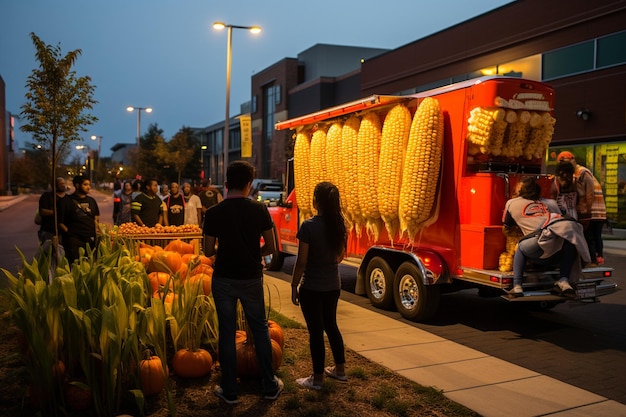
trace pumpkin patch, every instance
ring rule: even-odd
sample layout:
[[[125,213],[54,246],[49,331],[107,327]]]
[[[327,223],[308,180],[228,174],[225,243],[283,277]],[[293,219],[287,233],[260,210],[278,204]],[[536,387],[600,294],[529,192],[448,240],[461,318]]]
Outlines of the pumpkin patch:
[[[173,368],[176,374],[182,377],[190,378],[194,378],[206,376],[212,371],[213,361],[211,354],[207,350],[200,348],[196,349],[180,349],[175,354],[172,363]]]

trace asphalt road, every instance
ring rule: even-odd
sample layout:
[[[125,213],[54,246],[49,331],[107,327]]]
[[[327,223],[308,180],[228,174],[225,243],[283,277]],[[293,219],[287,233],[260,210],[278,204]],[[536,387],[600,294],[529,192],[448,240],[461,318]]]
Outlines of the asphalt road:
[[[396,312],[378,310],[372,307],[367,298],[353,294],[356,276],[355,268],[342,265],[342,299],[415,326],[455,342],[614,400],[626,405],[626,386],[624,378],[626,374],[626,291],[619,291],[603,298],[601,303],[574,307],[566,302],[549,311],[530,311],[515,303],[510,303],[500,298],[479,298],[475,289],[442,296],[439,312],[434,319],[426,323],[415,323],[405,320]],[[20,248],[28,259],[32,259],[37,250],[37,226],[32,222],[39,196],[30,197],[0,213],[0,266],[15,273],[21,261],[15,247]],[[612,279],[622,288],[626,288],[626,251],[622,249],[605,249],[606,264],[617,271]],[[98,202],[103,220],[110,223],[112,213],[112,199],[110,195],[93,191],[92,195]],[[289,281],[295,258],[289,257],[280,272],[268,272],[273,276]],[[0,286],[6,285],[4,275],[0,274]]]

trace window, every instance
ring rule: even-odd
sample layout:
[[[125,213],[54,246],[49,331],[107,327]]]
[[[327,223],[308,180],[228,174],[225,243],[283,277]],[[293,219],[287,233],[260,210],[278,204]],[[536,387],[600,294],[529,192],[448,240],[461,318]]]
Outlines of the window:
[[[594,69],[594,64],[595,44],[594,40],[584,42],[574,45],[546,53],[542,56],[542,79],[546,80],[573,74],[589,71]]]
[[[626,31],[618,33],[597,39],[597,67],[601,68],[619,64],[626,63]]]

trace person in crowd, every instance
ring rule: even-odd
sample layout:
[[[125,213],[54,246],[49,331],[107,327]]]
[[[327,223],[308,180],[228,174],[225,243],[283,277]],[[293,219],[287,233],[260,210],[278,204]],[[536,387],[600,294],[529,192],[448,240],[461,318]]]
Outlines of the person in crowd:
[[[73,184],[76,190],[63,201],[63,223],[67,229],[63,236],[63,244],[69,264],[80,258],[79,249],[89,247],[95,250],[100,233],[99,224],[99,208],[95,199],[88,195],[91,189],[90,180],[82,175],[78,175],[73,178]]]
[[[298,253],[292,276],[292,303],[300,306],[309,332],[309,342],[314,374],[308,377],[296,379],[298,384],[311,389],[321,390],[324,375],[346,382],[345,365],[345,350],[342,336],[336,321],[337,307],[341,289],[341,282],[338,265],[346,254],[347,234],[344,218],[341,211],[339,191],[336,186],[329,182],[321,182],[314,188],[313,205],[319,214],[303,222],[297,234],[299,242]],[[325,354],[324,331],[327,334],[335,365],[324,368]]]
[[[139,180],[140,179],[135,179],[132,183],[132,192],[131,196],[134,201],[134,198],[142,193],[143,187],[144,186],[143,181]]]
[[[523,290],[522,286],[524,270],[528,259],[538,264],[559,266],[560,277],[555,283],[553,292],[568,297],[575,297],[575,292],[570,283],[570,278],[577,278],[580,274],[581,265],[577,255],[585,262],[589,262],[589,254],[581,225],[574,220],[562,216],[555,200],[541,197],[541,188],[534,177],[526,177],[521,180],[519,185],[518,196],[507,201],[503,217],[504,228],[503,233],[508,236],[518,226],[524,236],[518,244],[514,257],[513,265],[514,279],[513,287],[509,294],[514,297],[523,296]],[[576,271],[572,269],[577,266]]]
[[[131,204],[131,210],[133,221],[141,226],[154,227],[157,223],[163,225],[167,225],[167,220],[166,216],[167,212],[167,208],[162,200],[157,196],[158,188],[158,182],[154,179],[147,179],[143,188],[143,192],[135,197]]]
[[[180,192],[180,188],[178,183],[172,182],[170,186],[170,195],[164,201],[166,205],[167,210],[168,225],[179,226],[184,224],[185,201],[184,197]]]
[[[207,210],[211,207],[217,204],[223,200],[223,196],[216,187],[212,186],[210,179],[204,183],[202,189],[199,194],[202,206],[202,216],[204,216]]]
[[[159,198],[163,201],[170,196],[170,190],[168,185],[164,183],[165,184],[162,184],[158,193]]]
[[[38,210],[41,217],[41,224],[38,232],[38,236],[40,244],[52,239],[57,233],[64,232],[65,228],[61,221],[63,217],[62,211],[63,203],[62,199],[66,198],[66,191],[67,189],[65,179],[62,177],[58,177],[55,182],[55,186],[54,190],[44,192],[40,197]],[[57,226],[58,230],[55,230],[54,209],[54,205],[56,205],[57,211]]]
[[[202,226],[201,224],[202,216],[202,205],[200,199],[197,195],[193,194],[191,184],[186,181],[183,185],[183,193],[185,205],[184,216],[184,223]]]
[[[571,152],[565,151],[559,154],[557,158],[560,162],[568,162],[572,164],[574,168],[574,178],[578,193],[579,201],[577,206],[578,218],[583,225],[585,232],[585,236],[589,248],[591,259],[591,266],[600,265],[604,264],[603,251],[602,229],[607,220],[606,213],[606,208],[601,185],[589,169],[577,163],[575,156]]]
[[[216,307],[219,325],[218,351],[220,352],[221,378],[220,385],[215,388],[215,394],[230,405],[238,402],[235,337],[237,318],[237,303],[240,302],[253,336],[255,348],[261,374],[261,385],[265,400],[276,400],[284,389],[283,381],[274,375],[272,365],[272,349],[265,312],[262,265],[261,258],[274,253],[275,245],[272,220],[265,206],[247,198],[255,172],[254,166],[244,161],[234,161],[227,166],[227,178],[228,198],[220,204],[214,206],[207,211],[203,230],[204,240],[204,254],[209,257],[216,254],[212,285],[212,292]],[[261,236],[264,240],[264,245],[259,244]]]
[[[577,211],[576,208],[578,200],[578,194],[574,180],[574,167],[569,162],[563,161],[558,164],[555,172],[555,176],[552,184],[551,193],[552,199],[556,200],[557,204],[563,215],[567,215],[575,219],[578,219]]]
[[[132,186],[130,182],[127,181],[123,183],[122,188],[114,192],[113,221],[115,225],[120,225],[128,222],[132,222],[131,208],[132,200]]]

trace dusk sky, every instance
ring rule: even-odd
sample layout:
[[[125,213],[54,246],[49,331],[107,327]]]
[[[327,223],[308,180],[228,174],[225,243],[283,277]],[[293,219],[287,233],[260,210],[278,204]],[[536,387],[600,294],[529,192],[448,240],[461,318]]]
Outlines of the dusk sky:
[[[127,106],[152,107],[155,111],[141,116],[141,135],[145,133],[150,124],[157,123],[167,141],[183,126],[204,127],[223,121],[225,113],[226,58],[227,30],[217,31],[211,27],[214,20],[241,26],[260,25],[263,31],[255,36],[241,29],[233,29],[233,46],[230,115],[238,114],[240,104],[250,99],[250,77],[286,57],[294,57],[317,43],[394,49],[511,2],[507,0],[444,0],[436,1],[414,0],[358,1],[354,0],[235,0],[225,1],[203,0],[1,0],[0,7],[0,74],[6,84],[6,109],[18,115],[24,102],[26,80],[36,66],[35,50],[28,33],[33,32],[48,45],[60,45],[63,54],[76,49],[83,50],[74,67],[78,76],[90,76],[95,87],[95,98],[98,102],[92,112],[99,120],[82,135],[86,144],[97,149],[97,144],[89,139],[92,134],[102,136],[102,156],[111,156],[110,148],[117,143],[136,143],[137,113],[125,111]],[[31,139],[19,130],[20,121],[16,122],[17,147]]]

